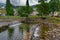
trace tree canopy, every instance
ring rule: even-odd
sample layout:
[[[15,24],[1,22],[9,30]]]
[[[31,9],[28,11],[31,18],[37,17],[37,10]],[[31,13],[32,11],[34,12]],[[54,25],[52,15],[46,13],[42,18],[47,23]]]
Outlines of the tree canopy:
[[[13,6],[10,4],[10,0],[7,0],[6,3],[6,7],[7,15],[9,16],[13,16],[14,14]]]
[[[51,12],[54,13],[55,11],[59,11],[60,9],[60,1],[58,0],[52,0],[48,3],[45,2],[45,0],[39,0],[40,3],[42,3],[38,5],[37,8],[38,11],[40,16],[44,15],[45,16],[51,13]]]
[[[57,0],[51,0],[49,4],[50,4],[50,11],[54,11],[52,12],[56,11],[59,11],[59,0],[55,1]]]
[[[22,6],[18,9],[18,13],[19,13],[21,17],[28,17],[28,16],[33,10],[34,9],[30,6],[29,5],[29,0],[26,1],[26,6]]]
[[[37,7],[37,11],[38,10],[40,16],[44,16],[42,15],[47,16],[45,15],[49,14],[50,10],[49,7],[49,3],[45,3],[45,0],[40,0],[41,5],[40,3]]]
[[[17,10],[19,14],[21,17],[25,17],[30,14],[33,10],[32,7],[29,7],[29,11],[30,12],[26,12],[28,11],[26,8],[28,7],[24,6],[22,6],[17,9]]]

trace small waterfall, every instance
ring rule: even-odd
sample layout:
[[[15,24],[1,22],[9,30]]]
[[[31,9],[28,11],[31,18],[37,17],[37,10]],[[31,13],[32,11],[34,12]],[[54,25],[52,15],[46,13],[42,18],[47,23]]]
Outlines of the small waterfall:
[[[40,39],[40,34],[39,33],[40,32],[40,27],[36,25],[32,27],[32,29],[31,30],[33,30],[31,31],[33,33],[31,34],[31,40],[39,40]],[[32,31],[33,31],[33,32]]]
[[[34,34],[34,37],[39,37],[38,31],[39,33],[39,27],[36,27]]]

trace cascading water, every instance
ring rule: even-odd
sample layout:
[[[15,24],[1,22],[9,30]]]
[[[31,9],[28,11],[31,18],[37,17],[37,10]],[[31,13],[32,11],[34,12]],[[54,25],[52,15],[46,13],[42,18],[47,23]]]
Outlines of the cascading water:
[[[40,39],[40,34],[39,36],[40,28],[40,27],[36,25],[33,25],[31,28],[30,33],[31,31],[31,40],[36,40]]]

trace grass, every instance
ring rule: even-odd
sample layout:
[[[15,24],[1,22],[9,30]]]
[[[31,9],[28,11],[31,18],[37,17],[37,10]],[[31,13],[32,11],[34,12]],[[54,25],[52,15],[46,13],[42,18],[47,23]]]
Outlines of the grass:
[[[20,16],[0,16],[0,22],[10,22],[15,20],[20,19]]]
[[[60,18],[56,17],[45,16],[45,17],[49,22],[57,24],[60,24]],[[15,16],[0,16],[0,19],[10,19],[10,18],[13,19],[18,19],[23,18],[25,17]],[[29,18],[40,18],[40,16],[29,16]],[[11,20],[7,20],[9,21]],[[3,20],[0,20],[1,21]]]
[[[0,20],[2,18],[16,18],[14,19],[19,18],[21,17],[19,16],[0,16]]]
[[[60,18],[54,17],[50,17],[46,19],[49,19],[49,21],[55,24],[60,24]]]
[[[60,24],[60,18],[56,17],[46,16],[44,17],[50,22],[56,24]],[[38,18],[39,17],[40,19],[40,16],[32,16],[29,18]]]

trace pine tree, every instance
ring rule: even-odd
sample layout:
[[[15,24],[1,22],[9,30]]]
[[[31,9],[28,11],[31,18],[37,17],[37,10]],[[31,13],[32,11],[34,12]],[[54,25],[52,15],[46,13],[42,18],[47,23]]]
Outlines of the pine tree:
[[[10,4],[10,0],[6,0],[6,7],[7,15],[9,16],[13,16],[14,14],[13,6]]]
[[[29,0],[27,0],[26,3],[26,11],[28,17],[29,11]]]

